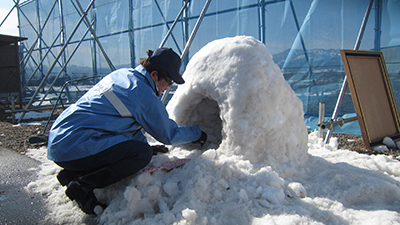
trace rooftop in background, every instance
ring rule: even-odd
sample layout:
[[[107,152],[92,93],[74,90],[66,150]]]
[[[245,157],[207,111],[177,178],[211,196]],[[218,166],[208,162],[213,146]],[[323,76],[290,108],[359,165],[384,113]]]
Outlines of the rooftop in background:
[[[25,37],[13,36],[0,34],[0,47],[6,45],[17,42],[26,40],[29,39]]]

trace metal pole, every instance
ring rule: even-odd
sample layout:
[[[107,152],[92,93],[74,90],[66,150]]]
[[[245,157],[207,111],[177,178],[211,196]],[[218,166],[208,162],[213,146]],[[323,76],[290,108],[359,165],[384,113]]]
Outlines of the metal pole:
[[[365,29],[367,24],[371,9],[372,9],[373,1],[375,0],[370,0],[369,4],[365,13],[359,32],[356,42],[355,47],[354,45],[354,50],[358,50],[361,44]]]
[[[80,0],[76,0],[76,4],[77,3],[80,10],[83,15],[84,18],[86,23],[87,23],[91,33],[95,39],[103,55],[109,66],[112,72],[113,70],[114,72],[115,68],[105,51],[97,37],[94,31],[91,26],[89,21],[86,16],[86,13],[84,13],[83,9],[80,4],[79,1]]]
[[[313,76],[313,74],[309,57],[306,46],[304,40],[304,39],[302,36],[302,30],[300,26],[298,21],[297,16],[292,0],[290,0],[290,5],[294,20],[295,20],[296,27],[298,31],[298,33],[300,40],[301,45],[306,59],[306,61],[308,64],[308,69],[310,77],[310,79],[312,79],[314,86],[315,87],[317,86],[315,80]],[[316,93],[316,95],[318,98],[320,97],[317,88],[315,88]],[[310,98],[309,95],[308,98]],[[313,2],[312,4],[314,4]]]
[[[38,40],[38,47],[39,59],[40,61],[43,59],[42,50],[43,52],[42,45],[42,41],[43,41],[42,37],[42,33],[47,22],[47,18],[43,26],[43,28],[41,27],[40,18],[39,1],[36,1],[36,5],[37,21],[38,30],[39,32],[37,37],[36,40]],[[43,80],[43,65],[41,64],[39,64],[42,77]],[[56,1],[54,1],[52,9],[49,14],[48,17],[50,16],[53,9],[55,5]],[[36,42],[31,46],[34,47]],[[33,50],[35,48],[32,48],[32,52]],[[26,66],[26,63],[25,64]]]
[[[68,64],[71,59],[74,55],[76,51],[79,47],[82,42],[89,31],[89,28],[87,28],[87,29],[78,43],[73,50],[63,66],[62,67],[60,71],[55,77],[51,85],[49,86],[54,86],[54,85],[61,74],[62,72]],[[40,106],[44,100],[46,96],[47,96],[50,90],[49,88],[43,96],[38,105]],[[92,25],[91,23],[90,26]],[[94,24],[94,21],[93,22]]]
[[[54,47],[55,43],[60,35],[62,31],[60,30],[58,34],[54,40],[53,41],[53,42],[47,51],[44,56],[38,64],[35,69],[32,73],[22,89],[22,92],[26,89],[28,84],[40,67],[40,64],[41,66],[43,62],[46,58],[48,54],[51,50]]]
[[[91,50],[92,64],[92,74],[93,76],[98,74],[97,65],[98,64],[97,59],[98,59],[97,55],[97,51],[96,40],[92,37],[90,41]],[[97,13],[96,6],[94,3],[91,12],[92,12],[92,16],[91,20],[94,21],[93,26],[94,30],[97,31]]]
[[[381,35],[382,31],[381,30],[382,12],[382,0],[376,0],[375,5],[375,33],[374,50],[376,51],[380,51],[381,49]]]
[[[186,8],[188,3],[191,0],[185,0],[185,2],[180,11],[175,19],[173,23],[169,29],[169,30],[165,36],[159,47],[159,48],[163,47],[167,39],[171,33],[175,26],[177,22]],[[158,4],[156,0],[155,1],[158,7]],[[165,21],[166,21],[164,17],[163,16],[164,20]],[[172,37],[174,38],[173,35]],[[168,25],[167,26],[168,28]]]
[[[130,51],[131,67],[134,68],[135,64],[135,49],[134,44],[135,46],[134,39],[134,29],[133,12],[133,0],[129,0],[129,37]]]
[[[41,41],[43,41],[41,37],[42,36],[42,32],[46,25],[52,13],[57,1],[54,1],[54,2],[44,22],[43,27],[40,27],[40,21],[39,16],[40,18],[39,11],[39,7],[37,4],[37,12],[39,28],[39,32],[38,30],[37,32],[33,25],[29,20],[23,11],[21,9],[20,11],[22,14],[27,20],[37,35],[36,39],[35,40],[26,54],[21,61],[23,62],[31,55],[38,40],[40,39],[39,45],[41,45]],[[26,65],[26,61],[23,66],[24,68]]]
[[[207,10],[211,2],[211,0],[207,0],[199,17],[192,32],[186,45],[185,48],[182,53],[181,57],[181,61],[183,61],[185,58],[188,52],[194,38],[204,17]]]
[[[14,2],[14,6],[12,8],[8,13],[1,23],[0,24],[0,28],[2,26],[5,21],[14,9],[15,8],[16,8],[19,2],[19,0],[16,2]]]
[[[358,119],[356,115],[355,117],[353,117],[345,119],[342,118],[335,120],[330,119],[328,122],[323,122],[319,124],[318,124],[321,129],[329,129],[338,126],[342,126],[346,123],[353,122],[351,121],[356,121]]]
[[[42,134],[46,133],[47,128],[50,122],[51,118],[54,113],[54,112],[57,107],[59,101],[61,101],[61,96],[65,88],[69,83],[84,80],[94,78],[100,77],[99,75],[97,76],[95,76],[83,78],[69,81],[65,82],[63,86],[62,87],[55,104],[52,109],[51,113],[45,126],[43,130]],[[63,107],[64,109],[64,105],[62,103]],[[83,35],[86,36],[86,35],[87,34]]]
[[[189,39],[189,23],[190,17],[188,7],[184,10],[183,21],[183,23],[181,23],[183,32],[183,46],[184,44],[185,46]],[[186,58],[181,62],[183,62],[184,70],[186,69],[186,65],[187,65],[189,60]]]
[[[47,73],[44,77],[39,85],[39,86],[31,98],[25,109],[29,109],[38,93],[45,83],[47,78],[50,74],[61,55],[64,51],[70,41],[75,33],[86,14],[87,12],[90,8],[94,1],[95,0],[91,0],[91,1],[88,6],[84,13],[84,14],[79,20],[72,32],[57,56],[54,61],[52,65],[50,67]],[[18,121],[18,123],[22,120],[26,113],[27,112],[23,112],[20,117]]]
[[[369,4],[365,13],[358,35],[354,48],[354,50],[358,50],[360,46],[364,33],[365,29],[369,16],[372,6],[374,0],[370,0]],[[347,76],[345,76],[343,80],[342,87],[332,116],[332,120],[336,120],[338,117],[339,111],[343,101],[345,93],[347,89]],[[327,132],[324,143],[326,144],[328,143],[333,131],[334,131],[334,127],[333,125]]]
[[[20,67],[24,69],[28,61],[27,58],[31,57],[34,47],[37,42],[38,38],[42,35],[40,34],[39,36],[39,33],[35,28],[23,11],[20,8],[18,12],[25,17],[25,18],[32,28],[34,32],[38,35],[35,41],[31,46],[27,53],[22,57],[21,56],[22,60],[20,62]],[[43,66],[40,64],[36,63],[36,62],[33,57],[32,59],[33,63],[34,63],[39,67],[41,72],[43,73]],[[41,41],[47,48],[49,48],[42,38]],[[47,24],[48,19],[51,14],[52,13],[50,13],[46,19],[45,25],[46,24]],[[56,57],[51,51],[50,52],[54,57]],[[27,60],[24,62],[25,58]],[[60,66],[62,65],[59,62]]]
[[[15,101],[14,96],[11,96],[11,102],[12,108],[11,106],[12,110],[12,123],[15,123]]]
[[[265,24],[265,0],[260,0],[259,3],[259,37],[262,43],[266,44]]]
[[[183,62],[193,41],[194,38],[204,17],[207,10],[210,4],[211,0],[207,0],[198,19],[192,32],[187,43],[186,44],[181,56],[181,62]],[[170,90],[170,88],[168,88],[165,92],[161,99],[164,104],[165,104],[165,102]]]
[[[319,102],[319,124],[322,124],[324,122],[325,114],[325,102]],[[324,129],[321,128],[321,125],[319,128],[319,138],[323,139],[324,137]]]
[[[58,0],[59,2],[59,10],[60,22],[60,26],[61,38],[60,43],[63,44],[65,39],[65,26],[64,10],[62,0]],[[64,50],[62,57],[62,64],[65,64],[66,60],[66,54]],[[63,71],[65,78],[68,75],[66,67]]]

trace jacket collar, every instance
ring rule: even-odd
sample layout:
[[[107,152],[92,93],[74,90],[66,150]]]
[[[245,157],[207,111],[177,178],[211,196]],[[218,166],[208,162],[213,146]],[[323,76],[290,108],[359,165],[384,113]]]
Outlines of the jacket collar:
[[[153,90],[157,95],[157,93],[156,89],[155,84],[150,75],[151,74],[147,72],[143,66],[139,64],[134,70],[138,71],[141,74],[146,78],[145,81],[147,81],[148,84]]]

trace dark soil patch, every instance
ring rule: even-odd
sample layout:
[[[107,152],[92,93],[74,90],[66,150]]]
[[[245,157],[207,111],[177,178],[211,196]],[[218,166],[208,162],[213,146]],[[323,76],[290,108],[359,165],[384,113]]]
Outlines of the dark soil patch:
[[[24,125],[26,126],[19,125],[15,125],[9,122],[0,121],[0,146],[13,150],[20,153],[24,153],[27,149],[32,148],[36,148],[41,146],[45,144],[33,144],[29,143],[29,138],[36,135],[40,134],[43,130],[46,124],[30,125]]]
[[[363,139],[361,135],[343,134],[334,134],[331,136],[338,138],[338,148],[341,149],[348,149],[362,154],[375,155],[382,154],[386,155],[391,156],[394,158],[397,158],[400,162],[400,150],[396,148],[389,148],[389,152],[379,152],[372,149],[367,149],[364,144]]]

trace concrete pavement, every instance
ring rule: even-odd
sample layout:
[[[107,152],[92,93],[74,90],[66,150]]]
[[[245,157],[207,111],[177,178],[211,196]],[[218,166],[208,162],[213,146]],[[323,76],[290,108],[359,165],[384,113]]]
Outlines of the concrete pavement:
[[[26,156],[2,147],[0,147],[0,225],[23,224],[51,224],[45,221],[47,213],[42,196],[39,194],[27,192],[24,188],[33,180],[37,178],[35,172],[32,168],[37,168],[40,163]]]

